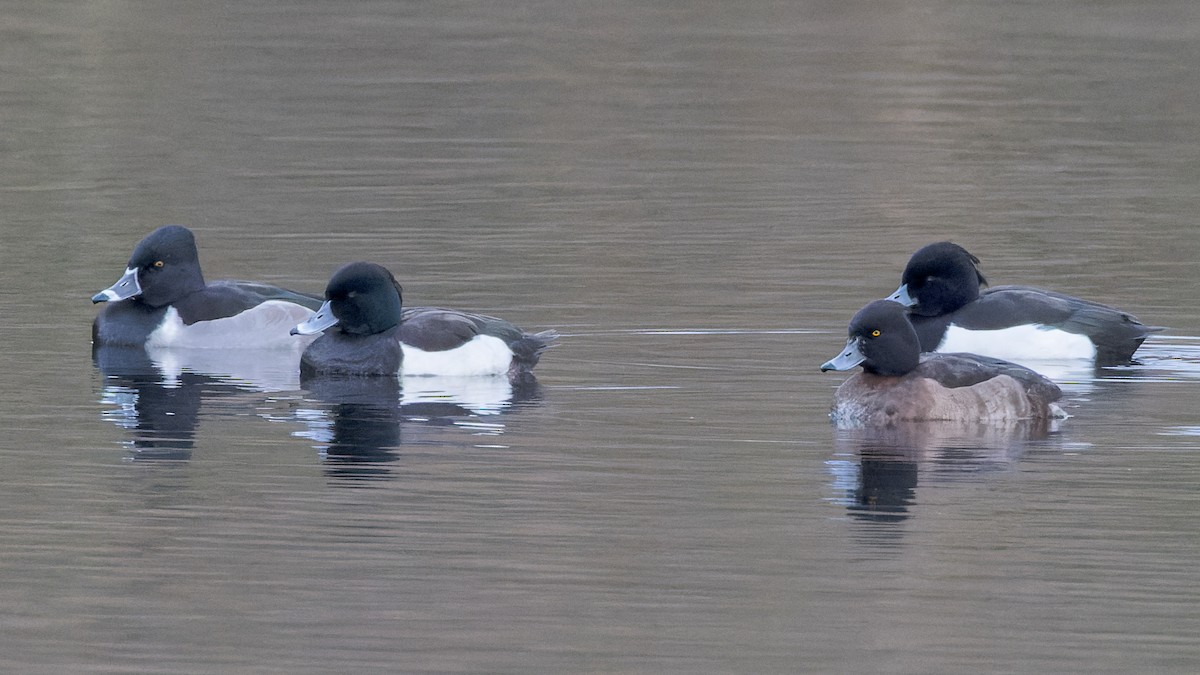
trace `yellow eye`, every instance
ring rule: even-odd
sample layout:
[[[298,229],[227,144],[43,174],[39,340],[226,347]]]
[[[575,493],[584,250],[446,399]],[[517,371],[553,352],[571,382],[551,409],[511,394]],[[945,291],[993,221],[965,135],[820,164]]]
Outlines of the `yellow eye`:
[[[877,329],[872,331],[871,335],[874,337],[878,337],[881,335],[881,331]]]
[[[160,260],[159,260],[155,262],[154,261],[153,266],[157,268],[161,268],[164,267],[164,261]]]

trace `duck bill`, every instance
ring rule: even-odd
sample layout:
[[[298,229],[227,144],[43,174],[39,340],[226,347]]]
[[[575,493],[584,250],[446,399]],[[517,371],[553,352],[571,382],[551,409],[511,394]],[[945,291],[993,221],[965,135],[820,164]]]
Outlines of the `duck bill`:
[[[851,369],[861,364],[866,359],[861,350],[860,342],[858,338],[851,338],[847,343],[845,349],[836,357],[828,361],[821,365],[820,370],[824,372],[832,370],[843,371]]]
[[[319,333],[337,324],[339,320],[332,311],[330,302],[326,301],[309,319],[293,327],[290,332],[291,335],[311,335]]]
[[[909,294],[907,284],[901,284],[897,290],[886,299],[902,304],[906,307],[914,307],[917,303],[916,299]]]
[[[138,268],[128,268],[120,279],[111,286],[93,296],[91,301],[94,303],[119,301],[140,295],[142,291],[138,278]]]

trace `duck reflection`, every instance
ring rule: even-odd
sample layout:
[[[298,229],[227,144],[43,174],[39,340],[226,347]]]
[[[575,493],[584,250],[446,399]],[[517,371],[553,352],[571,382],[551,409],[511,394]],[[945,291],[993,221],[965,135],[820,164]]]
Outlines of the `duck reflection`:
[[[1030,444],[1047,439],[1056,430],[1055,421],[1030,421],[999,424],[936,422],[912,422],[884,428],[838,428],[833,431],[834,457],[829,463],[834,479],[835,501],[844,505],[851,516],[861,520],[875,522],[901,522],[909,517],[911,507],[916,504],[916,491],[919,481],[932,482],[971,479],[988,472],[1009,469]]]
[[[376,465],[396,461],[401,441],[400,385],[396,377],[316,377],[303,380],[302,387],[307,391],[307,401],[327,404],[322,408],[303,407],[296,411],[296,417],[307,425],[307,429],[294,435],[316,441],[329,474],[365,478],[387,475],[388,469]]]
[[[138,347],[98,346],[93,349],[93,362],[105,379],[99,399],[106,407],[101,416],[127,431],[126,444],[135,460],[190,460],[203,407],[219,401],[234,414],[242,416],[248,408],[270,421],[302,422],[306,429],[292,434],[315,441],[328,474],[356,479],[388,477],[402,446],[463,444],[464,438],[477,445],[481,437],[499,437],[506,429],[501,417],[521,407],[541,400],[541,389],[535,378],[512,382],[504,377],[352,377],[322,376],[300,379],[298,350],[266,350],[146,349]],[[269,392],[290,392],[269,405]]]
[[[142,348],[104,347],[93,351],[94,362],[105,378],[100,402],[113,408],[101,413],[104,418],[127,430],[129,434],[128,446],[132,449],[135,458],[146,458],[187,460],[191,457],[204,377],[187,373],[169,385],[165,384],[161,373]]]
[[[128,446],[137,460],[190,460],[202,403],[205,399],[253,395],[260,392],[294,390],[299,387],[298,352],[259,350],[256,354],[232,353],[224,350],[148,349],[137,347],[101,345],[93,347],[93,362],[105,379],[99,401],[110,408],[101,415],[129,433]]]
[[[514,383],[503,377],[352,377],[332,375],[304,377],[301,383],[307,403],[320,405],[301,407],[293,415],[307,427],[293,434],[315,441],[329,476],[357,481],[391,477],[391,464],[400,458],[403,447],[462,444],[465,432],[474,444],[480,436],[500,436],[505,428],[499,417],[517,406],[541,401],[541,391],[536,379]]]

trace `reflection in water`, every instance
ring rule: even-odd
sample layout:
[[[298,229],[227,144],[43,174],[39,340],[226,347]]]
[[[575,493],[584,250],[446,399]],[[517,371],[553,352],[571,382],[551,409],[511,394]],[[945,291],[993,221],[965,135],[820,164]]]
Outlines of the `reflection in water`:
[[[91,662],[115,672],[522,672],[655,670],[661,672],[910,671],[1182,670],[1197,662],[1197,436],[1155,436],[1159,428],[1200,429],[1200,351],[1138,350],[1143,366],[1104,373],[1137,381],[1092,383],[1065,431],[1006,464],[964,441],[967,456],[870,451],[841,434],[836,454],[806,451],[832,438],[824,414],[834,383],[814,372],[862,302],[891,291],[911,250],[948,238],[986,252],[992,274],[1117,304],[1188,335],[1200,333],[1192,277],[1200,247],[1195,227],[1200,68],[1197,3],[416,3],[246,3],[12,2],[5,7],[4,277],[7,283],[5,436],[5,646],[0,671],[72,672]],[[534,325],[581,332],[538,367],[553,404],[445,419],[401,414],[393,481],[337,490],[292,409],[332,422],[334,407],[299,389],[209,399],[232,384],[219,376],[202,385],[194,465],[107,467],[95,443],[138,436],[137,383],[98,380],[79,409],[78,347],[93,316],[83,304],[145,229],[169,221],[203,228],[206,266],[294,287],[322,289],[336,263],[365,256],[405,271],[414,299],[476,306]],[[99,388],[109,383],[131,409],[97,425]],[[876,562],[866,537],[890,530],[905,556]],[[177,416],[185,407],[151,373],[146,395]],[[898,505],[899,519],[871,524],[862,501]],[[1002,539],[980,527],[995,513],[1007,515]],[[1074,457],[1051,452],[1066,441],[1095,448]],[[799,334],[720,335],[716,332],[795,328]],[[827,460],[846,478],[831,496]],[[255,400],[284,423],[251,417]],[[502,442],[510,451],[462,446]]]
[[[401,439],[400,390],[398,377],[316,377],[303,382],[312,399],[329,404],[325,409],[301,408],[295,415],[308,425],[308,430],[294,434],[318,441],[329,475],[362,479],[388,475],[388,469],[379,465],[397,460]]]
[[[409,445],[454,443],[445,437],[444,430],[464,431],[472,436],[497,436],[505,430],[497,417],[517,404],[540,400],[540,387],[534,378],[514,385],[505,377],[411,377],[403,378],[381,377],[316,376],[303,379],[302,385],[310,403],[320,403],[321,407],[302,407],[293,414],[308,427],[294,434],[315,441],[331,477],[358,480],[390,477],[392,471],[383,465],[397,461],[402,442]]]
[[[860,520],[879,523],[904,521],[909,517],[910,508],[916,504],[916,490],[919,480],[950,481],[975,477],[982,473],[1009,468],[1031,442],[1046,439],[1056,430],[1055,421],[1030,421],[997,424],[934,422],[913,422],[886,428],[834,429],[834,458],[828,462],[834,477],[835,501],[845,506],[850,514]]]
[[[147,355],[161,373],[165,382],[170,382],[186,372],[209,375],[245,390],[264,392],[293,391],[299,389],[299,358],[302,350],[253,349],[235,350],[214,349],[164,348],[146,348]]]
[[[1061,385],[1065,383],[1086,383],[1106,372],[1104,368],[1094,366],[1090,360],[1074,359],[1058,360],[1010,359],[1015,363],[1026,367]],[[1078,385],[1085,392],[1091,390],[1086,388],[1086,384]]]
[[[190,373],[179,374],[169,385],[143,349],[123,347],[100,347],[93,350],[94,363],[106,379],[101,398],[101,403],[115,407],[102,413],[103,417],[128,430],[130,437],[129,444],[136,458],[169,459],[190,459],[201,398],[201,388],[208,378]]]
[[[286,350],[253,350],[233,353],[225,350],[154,349],[120,346],[93,346],[93,361],[105,379],[100,401],[114,407],[102,413],[103,417],[128,430],[130,435],[129,445],[136,459],[181,460],[190,459],[202,401],[248,393],[298,389],[298,353]]]
[[[299,380],[298,353],[274,350],[149,350],[102,345],[93,349],[93,361],[105,378],[100,401],[110,408],[101,415],[128,431],[134,459],[190,459],[203,402],[240,395],[268,420],[301,421],[307,428],[292,435],[315,440],[330,475],[362,479],[391,475],[385,464],[398,460],[400,445],[442,445],[460,442],[464,433],[473,439],[499,436],[505,430],[500,418],[517,404],[540,401],[541,391],[536,379],[513,384],[506,377],[369,377],[316,377]],[[305,395],[287,416],[264,412],[265,392],[304,390]]]
[[[1145,381],[1165,381],[1196,380],[1200,379],[1200,336],[1151,336],[1137,354],[1137,360],[1133,366],[1110,369],[1108,376]]]

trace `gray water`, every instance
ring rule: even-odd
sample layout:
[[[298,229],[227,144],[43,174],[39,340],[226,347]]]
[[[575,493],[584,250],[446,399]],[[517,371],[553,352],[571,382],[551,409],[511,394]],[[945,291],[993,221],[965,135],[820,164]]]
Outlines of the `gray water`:
[[[553,2],[247,2],[233,3],[9,3],[0,8],[0,279],[3,283],[0,413],[0,671],[44,673],[613,672],[1194,672],[1200,668],[1200,498],[1200,322],[1195,314],[1200,133],[1200,8],[1193,3]],[[134,243],[164,222],[195,229],[207,278],[250,278],[317,293],[340,263],[366,258],[389,266],[405,286],[406,301],[484,311],[565,336],[539,367],[537,387],[438,381],[357,391],[301,389],[293,355],[160,354],[94,364],[90,347],[91,295],[119,277]],[[948,237],[976,252],[993,282],[1038,284],[1118,306],[1168,330],[1146,343],[1136,367],[1058,372],[1071,418],[1046,436],[1017,429],[917,427],[882,436],[833,430],[825,414],[841,375],[816,370],[841,347],[851,314],[894,288],[911,251]]]

